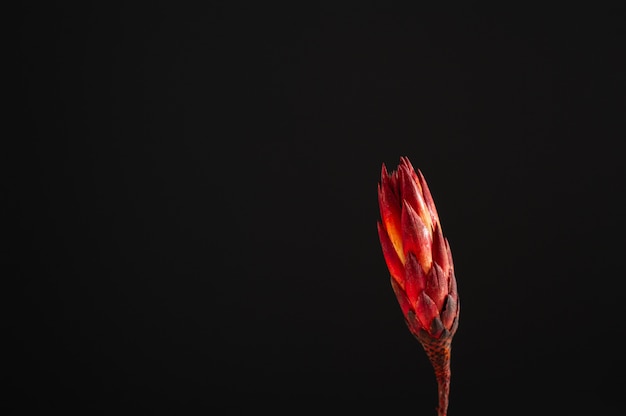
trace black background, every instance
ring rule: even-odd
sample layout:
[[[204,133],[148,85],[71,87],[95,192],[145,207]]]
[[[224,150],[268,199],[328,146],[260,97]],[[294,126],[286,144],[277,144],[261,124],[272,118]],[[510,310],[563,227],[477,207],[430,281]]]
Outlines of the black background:
[[[4,250],[16,291],[4,292],[9,300],[20,299],[4,316],[15,370],[7,373],[10,414],[48,414],[51,409],[79,410],[87,414],[190,414],[197,410],[225,414],[271,411],[286,414],[357,412],[435,414],[436,386],[431,367],[418,342],[408,332],[391,289],[375,227],[379,217],[376,190],[382,162],[393,169],[404,155],[426,175],[453,251],[461,304],[461,320],[453,345],[450,415],[532,414],[623,415],[625,387],[623,300],[624,167],[621,147],[626,131],[624,8],[481,8],[468,7],[396,9],[390,6],[290,6],[151,3],[140,5],[84,2],[77,6],[25,5],[15,17],[19,25],[18,87],[16,149],[8,152],[6,216],[13,228]]]

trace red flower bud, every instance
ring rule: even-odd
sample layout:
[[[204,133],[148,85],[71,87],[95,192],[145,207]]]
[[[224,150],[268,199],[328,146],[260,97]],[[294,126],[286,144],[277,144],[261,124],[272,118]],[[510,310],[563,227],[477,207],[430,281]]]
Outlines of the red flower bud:
[[[408,159],[401,156],[399,168],[390,174],[383,163],[378,193],[382,221],[378,223],[379,236],[384,256],[393,281],[397,287],[395,290],[409,328],[415,336],[424,336],[423,332],[436,339],[451,337],[454,333],[458,322],[459,304],[453,264],[449,245],[443,234],[434,202],[424,177],[420,171],[416,172]]]

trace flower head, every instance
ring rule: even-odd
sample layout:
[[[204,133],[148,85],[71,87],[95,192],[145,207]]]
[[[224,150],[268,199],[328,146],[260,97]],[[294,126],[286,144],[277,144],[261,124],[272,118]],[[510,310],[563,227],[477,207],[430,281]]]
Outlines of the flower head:
[[[414,169],[407,157],[401,157],[399,167],[390,174],[383,163],[378,191],[381,219],[378,223],[378,231],[384,257],[391,275],[391,283],[410,331],[419,339],[444,340],[452,337],[458,325],[459,302],[452,258],[449,243],[443,235],[439,217],[430,191],[422,173]]]

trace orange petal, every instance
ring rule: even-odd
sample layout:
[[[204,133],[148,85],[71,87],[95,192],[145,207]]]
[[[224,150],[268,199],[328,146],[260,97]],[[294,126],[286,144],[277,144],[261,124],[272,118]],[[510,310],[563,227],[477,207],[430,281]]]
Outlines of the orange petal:
[[[393,245],[382,223],[377,222],[378,233],[384,257],[391,276],[396,280],[401,287],[404,287],[404,268],[402,262],[393,246]]]
[[[396,190],[391,185],[391,181],[383,164],[380,184],[378,186],[378,197],[381,216],[382,221],[393,245],[401,260],[404,262],[404,255],[402,247],[402,238],[400,230],[401,220],[401,207]]]

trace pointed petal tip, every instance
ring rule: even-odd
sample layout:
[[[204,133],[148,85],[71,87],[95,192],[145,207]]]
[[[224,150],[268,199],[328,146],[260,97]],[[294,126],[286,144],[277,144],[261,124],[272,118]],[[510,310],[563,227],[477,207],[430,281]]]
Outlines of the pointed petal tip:
[[[439,317],[439,312],[434,302],[425,292],[421,292],[417,300],[415,308],[417,316],[423,328],[430,328],[433,320],[437,317]]]
[[[429,331],[431,335],[432,336],[438,339],[442,334],[442,333],[445,329],[443,324],[439,316],[436,316],[432,321]]]
[[[432,194],[424,177],[420,172],[419,180],[425,202],[429,210],[434,223],[439,223],[439,218],[438,214]]]
[[[458,303],[456,298],[450,295],[448,295],[446,299],[445,305],[443,310],[441,314],[442,322],[446,329],[451,330],[455,319],[458,313]]]
[[[444,274],[440,266],[434,261],[425,281],[427,282],[425,290],[426,294],[431,298],[437,307],[438,311],[443,310],[446,298],[449,293],[448,275]]]
[[[448,272],[450,268],[449,263],[449,255],[447,249],[446,243],[442,233],[441,227],[439,223],[436,223],[433,225],[434,229],[432,250],[433,252],[433,260],[441,266],[443,273],[447,276]]]
[[[415,172],[415,169],[410,161],[410,159],[408,157],[404,156],[404,162],[406,166],[411,172]]]
[[[426,275],[423,270],[416,257],[412,252],[407,255],[404,271],[404,276],[405,290],[408,298],[412,305],[415,305],[419,295],[426,287]]]
[[[427,274],[430,269],[432,262],[432,237],[427,227],[419,215],[408,202],[404,199],[400,222],[401,226],[403,254],[406,256],[409,252],[413,252],[417,257],[419,262]]]

